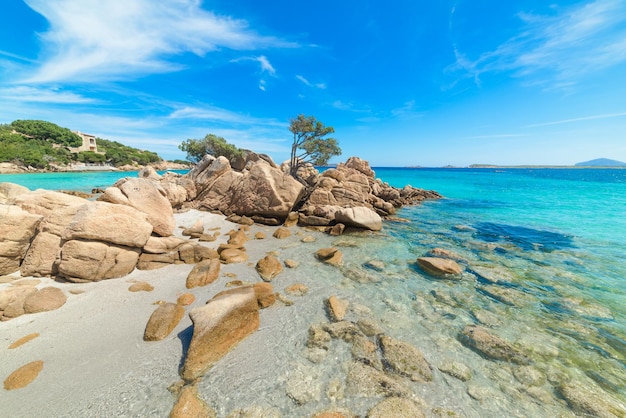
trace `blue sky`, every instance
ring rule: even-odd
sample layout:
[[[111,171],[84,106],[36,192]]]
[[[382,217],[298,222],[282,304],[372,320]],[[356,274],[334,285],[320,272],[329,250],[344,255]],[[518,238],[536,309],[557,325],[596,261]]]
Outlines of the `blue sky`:
[[[313,115],[333,128],[344,153],[331,161],[336,163],[356,154],[376,166],[464,166],[475,163],[512,164],[569,164],[601,157],[626,161],[626,2],[622,0],[568,1],[518,0],[394,0],[390,1],[354,0],[304,2],[281,0],[159,0],[2,0],[0,12],[0,124],[19,119],[40,119],[154,152],[168,159],[185,158],[177,146],[186,138],[201,138],[212,132],[239,146],[271,155],[276,162],[287,160],[292,137],[288,129],[289,120],[299,114]]]

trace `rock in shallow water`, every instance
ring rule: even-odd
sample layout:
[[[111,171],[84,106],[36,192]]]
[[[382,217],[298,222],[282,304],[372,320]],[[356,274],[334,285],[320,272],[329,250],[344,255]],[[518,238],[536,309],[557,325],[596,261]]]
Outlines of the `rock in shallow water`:
[[[460,266],[453,260],[435,257],[419,257],[417,260],[418,265],[427,273],[434,276],[447,278],[460,279],[460,275],[462,271]]]
[[[510,343],[495,335],[490,333],[487,329],[479,326],[470,325],[465,327],[461,334],[459,334],[459,339],[464,345],[473,349],[488,358],[499,360],[503,360],[519,364],[530,364],[530,359]]]
[[[414,381],[423,382],[432,380],[432,370],[430,365],[426,360],[420,350],[405,342],[397,340],[388,336],[381,336],[379,340],[385,362],[396,372],[406,376]]]
[[[211,299],[206,305],[193,309],[189,314],[193,324],[193,335],[181,374],[184,381],[192,381],[202,376],[216,362],[221,358],[240,341],[259,328],[259,315],[257,298],[253,287],[242,287],[225,292]]]
[[[396,397],[391,397],[383,400],[374,406],[368,413],[367,418],[402,418],[406,417],[417,418],[424,418],[425,414],[423,413],[419,404],[411,399]]]

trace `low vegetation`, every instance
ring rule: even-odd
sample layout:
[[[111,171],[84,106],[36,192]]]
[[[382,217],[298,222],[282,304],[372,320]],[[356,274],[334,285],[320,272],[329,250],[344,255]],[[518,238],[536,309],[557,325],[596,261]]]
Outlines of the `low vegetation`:
[[[78,162],[82,163],[105,164],[116,166],[137,164],[142,165],[163,161],[155,152],[141,150],[121,144],[121,143],[100,138],[96,138],[98,152],[88,151],[74,152],[70,149],[78,147],[82,144],[82,140],[78,135],[67,129],[50,122],[37,120],[17,120],[9,124],[0,125],[0,162],[9,162],[19,165],[33,167],[39,169],[48,169],[52,165],[65,165]]]

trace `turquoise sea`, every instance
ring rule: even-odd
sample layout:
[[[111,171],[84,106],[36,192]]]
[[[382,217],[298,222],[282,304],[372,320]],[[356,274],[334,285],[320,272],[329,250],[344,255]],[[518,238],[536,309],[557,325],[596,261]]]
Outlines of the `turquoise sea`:
[[[396,187],[409,185],[439,191],[446,198],[399,210],[398,220],[386,222],[382,235],[360,239],[358,248],[345,248],[346,256],[357,267],[367,260],[377,259],[385,261],[387,281],[354,287],[354,291],[407,341],[415,342],[434,365],[451,359],[469,365],[475,375],[466,387],[454,379],[446,382],[451,391],[467,390],[472,399],[484,398],[480,403],[461,405],[465,400],[436,391],[422,393],[433,404],[459,406],[470,416],[543,416],[570,416],[571,400],[563,396],[563,385],[575,386],[593,402],[626,404],[626,196],[626,169],[471,169],[375,168],[376,176]],[[459,344],[460,333],[467,324],[480,324],[530,354],[533,370],[516,367],[493,368],[475,353]],[[32,188],[87,190],[106,187],[122,177],[137,173],[52,173],[48,174],[0,175],[0,182],[13,182]],[[462,280],[438,280],[429,277],[409,261],[425,255],[435,247],[455,252],[465,269]]]

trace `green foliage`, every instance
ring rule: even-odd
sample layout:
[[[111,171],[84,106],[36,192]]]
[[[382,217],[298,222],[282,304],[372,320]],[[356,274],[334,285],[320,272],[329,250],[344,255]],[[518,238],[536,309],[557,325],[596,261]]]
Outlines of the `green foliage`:
[[[116,141],[112,141],[99,138],[95,138],[98,145],[98,150],[101,152],[105,151],[106,158],[106,162],[115,166],[130,165],[136,162],[141,165],[146,165],[150,163],[158,162],[163,160],[156,153],[149,151],[141,150],[124,145]]]
[[[47,168],[50,163],[63,164],[69,163],[71,159],[71,155],[67,149],[63,147],[54,147],[51,142],[25,138],[21,135],[16,133],[11,133],[12,130],[0,129],[0,162],[9,162],[37,168]]]
[[[187,153],[187,159],[193,163],[197,163],[207,154],[212,155],[215,157],[223,156],[229,160],[242,155],[243,151],[234,145],[227,142],[223,137],[219,137],[213,134],[208,134],[202,139],[188,139],[179,145],[179,149]]]
[[[72,162],[77,162],[101,164],[108,163],[115,166],[136,164],[145,165],[163,160],[155,153],[126,146],[120,143],[99,138],[95,139],[100,153],[88,151],[72,154],[68,148],[82,145],[82,139],[67,129],[46,121],[18,120],[6,125],[0,125],[0,162],[8,162],[42,169],[49,168],[50,164],[68,164]],[[78,143],[74,142],[73,136],[78,137]]]
[[[313,116],[298,115],[296,119],[291,119],[289,129],[293,135],[293,139],[290,162],[290,174],[295,177],[299,167],[306,163],[311,163],[315,165],[325,165],[332,156],[341,155],[341,150],[336,139],[325,137],[329,134],[334,133],[334,128],[330,126],[327,127]]]
[[[53,123],[39,120],[17,120],[11,123],[11,127],[15,130],[32,138],[38,140],[50,141],[56,144],[73,147],[77,147],[82,145],[82,139],[77,135],[66,128],[63,128]]]

